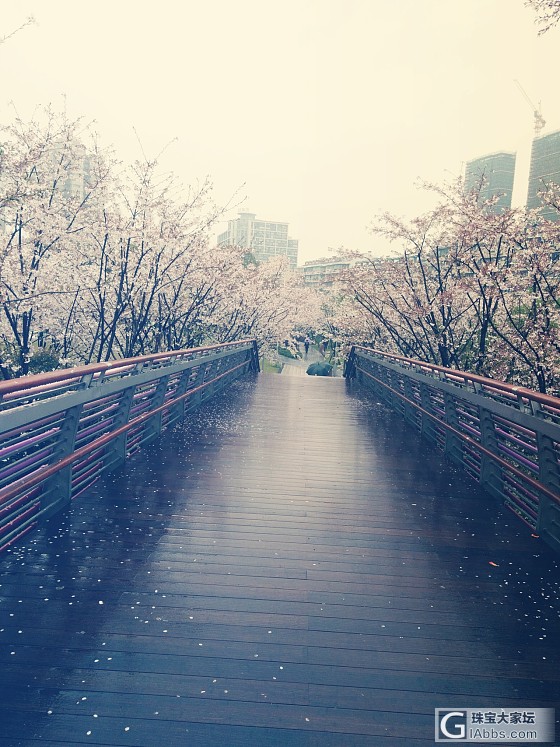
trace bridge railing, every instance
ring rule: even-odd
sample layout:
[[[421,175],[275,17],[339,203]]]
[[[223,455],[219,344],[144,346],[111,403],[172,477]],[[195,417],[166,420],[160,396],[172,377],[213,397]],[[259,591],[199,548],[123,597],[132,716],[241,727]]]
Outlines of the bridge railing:
[[[162,429],[174,423],[243,374],[260,370],[255,340],[237,342],[100,363],[0,382],[0,553],[34,528],[40,519],[51,516],[92,485],[103,474],[122,464],[126,458],[157,437]]]
[[[489,492],[497,497],[536,533],[560,552],[560,399],[483,377],[359,346],[353,346],[346,364],[345,376],[374,389],[381,400],[398,412],[424,436],[464,469]]]

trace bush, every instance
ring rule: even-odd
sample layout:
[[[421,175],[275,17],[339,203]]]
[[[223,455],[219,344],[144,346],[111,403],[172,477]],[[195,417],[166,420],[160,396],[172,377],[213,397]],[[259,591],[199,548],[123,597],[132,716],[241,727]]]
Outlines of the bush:
[[[46,372],[56,370],[59,366],[59,361],[57,356],[50,352],[46,351],[38,351],[31,356],[29,366],[29,372],[33,374]]]
[[[309,365],[306,372],[308,375],[325,376],[330,376],[332,372],[332,367],[330,364],[323,362],[317,362]]]
[[[297,359],[297,355],[294,354],[289,348],[285,347],[280,347],[278,351],[279,355],[292,359]]]

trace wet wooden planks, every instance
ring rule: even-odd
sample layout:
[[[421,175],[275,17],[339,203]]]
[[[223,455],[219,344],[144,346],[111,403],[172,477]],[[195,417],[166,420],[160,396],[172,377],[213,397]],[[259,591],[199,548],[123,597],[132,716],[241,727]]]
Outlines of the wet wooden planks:
[[[543,707],[560,703],[558,559],[511,516],[430,453],[407,428],[362,392],[349,390],[343,380],[265,376],[240,382],[218,401],[206,405],[200,416],[134,459],[125,470],[79,499],[70,514],[56,519],[24,547],[2,558],[0,569],[1,745],[176,745],[228,747],[232,745],[357,747],[433,744],[435,707]]]

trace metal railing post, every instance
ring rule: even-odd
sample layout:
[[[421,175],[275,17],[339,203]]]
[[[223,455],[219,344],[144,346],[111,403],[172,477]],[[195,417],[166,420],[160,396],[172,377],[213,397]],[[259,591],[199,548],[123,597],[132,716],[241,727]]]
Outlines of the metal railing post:
[[[181,421],[185,418],[186,399],[182,398],[177,402],[169,407],[169,422]],[[186,393],[192,373],[192,369],[186,369],[181,375],[176,389],[175,396],[176,398],[180,398]]]
[[[189,388],[197,390],[185,400],[185,412],[189,413],[197,408],[203,402],[203,390],[198,389],[203,385],[206,371],[206,366],[201,364],[197,369],[195,380],[192,387]]]
[[[498,497],[502,495],[503,491],[503,480],[502,471],[497,462],[486,454],[482,452],[481,456],[480,475],[480,481],[483,486]],[[479,406],[479,417],[481,444],[494,454],[499,454],[498,441],[496,435],[494,420],[492,414],[485,408]]]
[[[347,379],[356,379],[356,353],[353,345],[349,354],[344,364],[343,376]]]
[[[160,435],[162,428],[162,421],[163,413],[160,411],[152,416],[145,425],[142,441],[146,444],[150,443]],[[150,410],[154,410],[158,408],[164,403],[170,377],[167,375],[161,378],[158,383],[154,394],[150,403]]]
[[[72,491],[72,466],[69,465],[58,472],[45,482],[40,502],[40,507],[44,517],[49,517],[70,503]],[[83,405],[77,405],[66,410],[53,455],[53,461],[58,461],[69,455],[74,451],[76,435]]]
[[[551,438],[537,431],[536,438],[538,451],[539,481],[556,493],[560,492],[560,476],[559,457]],[[539,510],[536,529],[544,538],[560,552],[560,506],[545,495],[542,495],[539,504]]]
[[[111,471],[125,462],[126,458],[127,433],[123,433],[111,441],[106,447],[106,470]],[[134,385],[124,390],[121,395],[117,412],[114,417],[112,430],[116,430],[128,422],[135,390]]]
[[[392,408],[402,415],[404,414],[403,402],[397,393],[400,389],[400,379],[399,375],[396,371],[389,369],[383,372],[386,375],[379,377],[385,379],[388,385],[393,391],[389,391],[389,396]]]
[[[434,443],[437,443],[436,433],[433,419],[423,412],[422,411],[420,429],[423,436],[424,436]],[[420,398],[423,409],[432,414],[433,414],[433,406],[432,401],[428,387],[424,382],[420,382],[419,386],[420,394]]]
[[[463,465],[463,449],[461,440],[453,430],[446,429],[445,434],[444,447],[444,451],[456,464]],[[459,428],[459,421],[455,399],[447,390],[443,395],[444,400],[445,418],[447,423],[454,428],[456,432]]]
[[[260,373],[259,352],[257,342],[258,341],[254,340],[252,349],[249,354],[250,356],[250,363],[249,370],[255,373]]]

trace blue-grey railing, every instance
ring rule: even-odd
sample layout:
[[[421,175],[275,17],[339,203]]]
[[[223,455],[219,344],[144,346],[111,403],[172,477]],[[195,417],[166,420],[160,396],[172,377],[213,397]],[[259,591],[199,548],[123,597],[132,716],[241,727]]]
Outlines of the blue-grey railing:
[[[345,376],[374,389],[381,399],[416,427],[418,431],[462,467],[489,492],[498,497],[537,534],[560,552],[560,399],[484,377],[354,345],[346,363]]]
[[[258,353],[254,339],[107,362],[0,382],[0,551],[5,550],[29,532],[41,519],[52,515],[93,484],[101,475],[123,463],[126,458],[157,437],[162,429],[177,421],[243,374],[259,370]]]

